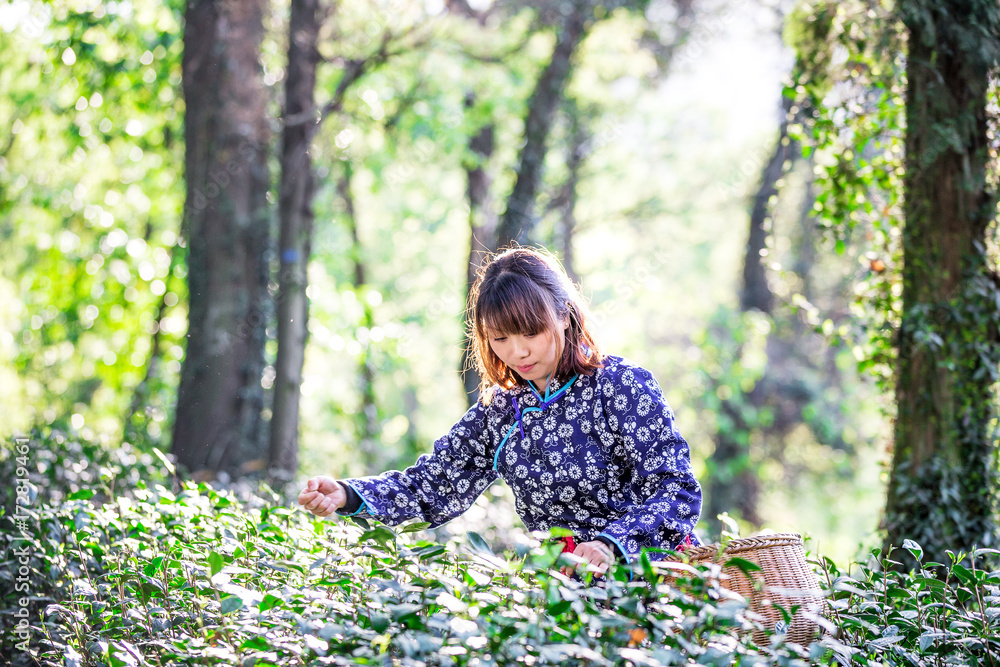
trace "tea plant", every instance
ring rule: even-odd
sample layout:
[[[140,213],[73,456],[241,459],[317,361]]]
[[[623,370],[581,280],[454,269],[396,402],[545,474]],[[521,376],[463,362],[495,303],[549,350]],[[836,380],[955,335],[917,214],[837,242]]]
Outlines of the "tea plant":
[[[720,566],[681,564],[666,568],[648,560],[614,570],[606,579],[562,575],[559,568],[574,561],[547,534],[519,540],[517,549],[497,556],[475,532],[444,544],[427,539],[426,523],[397,528],[314,517],[268,489],[240,498],[230,490],[174,480],[170,488],[151,480],[167,481],[155,455],[82,466],[55,454],[68,487],[64,495],[43,488],[53,473],[36,466],[28,472],[39,489],[27,521],[14,522],[7,505],[0,519],[0,655],[13,664],[125,666],[199,664],[280,666],[291,665],[668,665],[995,665],[998,653],[998,573],[984,571],[959,553],[947,567],[927,563],[909,575],[890,572],[878,553],[852,577],[827,560],[817,561],[829,592],[829,617],[813,617],[828,633],[807,648],[785,642],[783,635],[766,631],[741,598],[722,587]],[[62,443],[46,440],[45,447],[79,450],[65,437]],[[764,630],[768,641],[753,644],[751,629]],[[9,457],[0,459],[0,471],[13,474]],[[30,583],[27,593],[17,587],[21,571]],[[23,620],[28,644],[14,632]],[[89,469],[86,480],[71,477]]]
[[[242,507],[230,494],[187,482],[177,495],[161,486],[151,489],[141,485],[103,505],[95,505],[87,491],[78,492],[60,505],[41,507],[31,536],[5,530],[5,569],[15,567],[14,553],[27,550],[37,591],[33,591],[32,654],[41,663],[133,665],[185,663],[285,665],[310,664],[683,664],[694,658],[705,664],[754,664],[789,658],[796,653],[784,647],[763,653],[735,633],[752,627],[743,601],[695,568],[675,586],[631,575],[622,568],[603,584],[560,575],[557,567],[566,561],[555,544],[526,544],[521,555],[495,556],[473,535],[467,549],[417,539],[423,523],[395,531],[383,526],[365,528],[321,519],[285,506]],[[3,606],[13,608],[12,590],[4,589]]]
[[[826,579],[830,592],[830,619],[840,636],[839,656],[844,664],[868,665],[933,666],[943,665],[1000,666],[1000,572],[982,569],[982,563],[1000,554],[996,549],[978,549],[972,554],[948,552],[950,563],[923,562],[923,551],[917,543],[906,539],[903,547],[920,565],[907,573],[892,569],[900,564],[877,549],[872,550],[868,563],[860,565],[857,577],[841,572],[831,560],[824,559]]]

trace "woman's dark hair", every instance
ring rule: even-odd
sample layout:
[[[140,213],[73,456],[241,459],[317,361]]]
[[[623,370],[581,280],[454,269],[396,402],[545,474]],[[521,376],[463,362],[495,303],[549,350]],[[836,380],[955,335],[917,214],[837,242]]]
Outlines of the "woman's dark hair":
[[[563,380],[575,374],[589,374],[602,366],[603,355],[593,334],[588,327],[582,297],[557,260],[548,253],[528,248],[514,247],[493,256],[480,269],[469,296],[469,339],[472,363],[481,377],[480,397],[484,404],[489,402],[492,386],[507,389],[526,382],[502,361],[490,347],[490,334],[524,335],[550,331],[556,336],[557,354],[560,359],[555,372],[556,377]]]

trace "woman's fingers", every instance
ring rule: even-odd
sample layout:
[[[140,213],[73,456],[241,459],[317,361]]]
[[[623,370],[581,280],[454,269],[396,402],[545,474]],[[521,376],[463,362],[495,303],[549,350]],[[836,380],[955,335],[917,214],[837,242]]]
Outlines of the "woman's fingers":
[[[584,559],[592,565],[607,564],[613,561],[613,555],[609,548],[602,542],[596,541],[584,542],[575,549],[574,554]]]
[[[318,494],[318,497],[306,507],[311,512],[321,517],[327,517],[335,511],[333,504],[328,497]]]
[[[601,576],[606,573],[615,561],[614,553],[610,549],[605,543],[598,541],[583,542],[575,548],[573,554],[588,563],[595,571],[595,576]],[[565,574],[570,574],[574,571],[574,567],[564,567],[562,571]]]
[[[298,503],[310,512],[318,514],[322,511],[321,508],[326,500],[325,495],[319,492],[314,489],[310,489],[311,481],[307,485],[305,490],[300,493],[297,499]]]
[[[312,511],[317,507],[318,503],[322,496],[315,492],[308,492],[304,491],[299,495],[298,501],[305,509]]]
[[[334,478],[327,476],[318,476],[309,479],[297,498],[297,502],[307,510],[321,517],[329,516],[346,504],[346,495],[343,489]]]
[[[327,476],[320,476],[312,478],[316,485],[314,489],[323,494],[328,494],[337,490],[339,486],[334,478]]]
[[[333,511],[331,506],[332,504],[329,499],[325,497],[321,497],[313,511],[316,514],[322,517],[328,516]]]
[[[297,498],[299,504],[304,506],[307,509],[311,510],[315,508],[319,500],[323,499],[323,495],[315,491],[311,491],[303,490]]]
[[[308,510],[315,512],[319,512],[326,501],[324,497],[320,494],[316,494],[316,496],[313,500],[308,506]]]

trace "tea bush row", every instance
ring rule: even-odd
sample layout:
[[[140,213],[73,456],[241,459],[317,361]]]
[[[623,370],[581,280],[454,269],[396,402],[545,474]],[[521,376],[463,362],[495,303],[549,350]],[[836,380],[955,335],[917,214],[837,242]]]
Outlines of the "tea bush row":
[[[816,560],[817,573],[827,591],[826,633],[809,647],[800,647],[769,631],[767,645],[753,645],[748,631],[759,626],[743,600],[720,585],[718,569],[698,565],[676,580],[647,560],[629,569],[621,566],[604,581],[563,576],[558,569],[568,559],[544,534],[520,541],[517,551],[498,556],[476,534],[444,544],[427,539],[420,523],[399,528],[315,518],[267,489],[242,499],[231,491],[191,482],[171,484],[158,457],[119,451],[112,460],[97,450],[87,468],[64,455],[23,470],[42,493],[31,498],[30,514],[17,523],[9,503],[0,517],[0,651],[14,665],[160,665],[183,664],[256,665],[725,665],[1000,665],[1000,574],[980,568],[976,560],[956,553],[949,564],[929,564],[908,574],[891,573],[879,551],[852,572],[842,572],[829,559]],[[87,448],[62,436],[33,443],[33,448],[79,453]],[[5,451],[0,472],[16,488],[18,457]],[[57,474],[66,493],[45,492],[46,484]],[[919,545],[906,545],[919,558]]]

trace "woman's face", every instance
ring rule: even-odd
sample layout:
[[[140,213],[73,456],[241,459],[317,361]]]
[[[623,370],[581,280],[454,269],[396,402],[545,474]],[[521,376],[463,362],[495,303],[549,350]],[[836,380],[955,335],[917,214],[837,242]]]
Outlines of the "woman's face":
[[[559,361],[555,333],[551,329],[534,334],[502,334],[490,331],[490,346],[494,353],[510,368],[525,380],[534,383],[538,389],[544,391],[547,380],[555,371]]]

